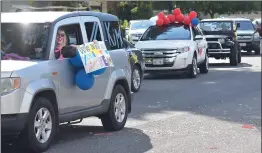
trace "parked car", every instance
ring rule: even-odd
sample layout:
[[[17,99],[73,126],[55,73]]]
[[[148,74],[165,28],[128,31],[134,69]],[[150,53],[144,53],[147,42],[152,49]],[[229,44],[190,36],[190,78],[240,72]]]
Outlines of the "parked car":
[[[241,62],[241,48],[238,42],[237,38],[237,34],[236,32],[238,27],[239,29],[240,25],[241,24],[237,24],[233,19],[227,19],[224,18],[220,19],[205,19],[201,21],[200,26],[201,29],[206,38],[208,45],[208,51],[209,57],[213,57],[216,59],[224,59],[229,58],[230,62],[230,65],[236,66],[237,64]]]
[[[129,26],[130,27],[126,28],[126,39],[130,42],[134,44],[139,40],[142,35],[147,29],[149,27],[154,24],[153,23],[153,22],[149,20],[132,20],[129,22]]]
[[[259,55],[260,53],[260,38],[259,33],[254,25],[253,25],[251,20],[249,19],[238,18],[234,18],[233,20],[240,25],[237,29],[237,39],[240,45],[242,50],[244,50],[248,52],[252,52],[253,49],[255,52],[255,54]]]
[[[91,116],[95,116],[100,118],[105,129],[114,131],[121,130],[125,125],[128,115],[131,111],[131,102],[132,98],[131,85],[131,69],[126,51],[124,47],[120,31],[118,17],[108,14],[96,12],[84,12],[27,12],[1,13],[1,32],[5,37],[7,42],[12,43],[12,46],[8,53],[13,53],[19,56],[28,57],[31,59],[21,60],[1,60],[1,117],[2,135],[17,134],[21,139],[20,143],[27,147],[29,150],[37,153],[46,151],[50,146],[56,135],[60,123],[74,124],[79,122],[73,122]],[[75,70],[70,63],[68,58],[57,60],[54,52],[57,33],[60,28],[65,29],[65,35],[59,34],[59,38],[66,36],[67,44],[79,45],[95,40],[105,43],[113,61],[114,67],[108,67],[104,73],[95,77],[95,83],[91,89],[87,90],[82,90],[77,87],[74,82]],[[43,47],[42,56],[37,56],[34,49],[36,44]],[[41,44],[41,39],[46,42]]]
[[[170,24],[166,26],[160,27],[155,25],[148,28],[141,38],[136,44],[135,47],[141,49],[142,51],[145,62],[145,73],[149,73],[153,74],[164,73],[176,72],[178,71],[187,73],[188,76],[194,78],[198,75],[198,68],[200,68],[200,73],[208,73],[209,63],[208,56],[207,43],[204,37],[197,27],[186,26],[182,24]]]
[[[134,92],[138,92],[141,86],[141,84],[143,80],[144,72],[144,68],[145,64],[143,58],[141,50],[137,49],[133,44],[129,42],[125,39],[124,40],[124,44],[129,55],[129,61],[131,65],[132,72],[131,89]]]

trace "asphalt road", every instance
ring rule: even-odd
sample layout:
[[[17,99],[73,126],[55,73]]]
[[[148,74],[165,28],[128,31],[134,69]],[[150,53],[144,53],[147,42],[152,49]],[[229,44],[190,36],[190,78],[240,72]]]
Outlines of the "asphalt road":
[[[142,153],[146,152],[151,153],[251,153],[261,153],[261,57],[255,56],[247,56],[242,59],[242,63],[236,67],[229,66],[228,61],[210,59],[211,67],[208,74],[200,75],[195,79],[189,79],[177,76],[159,76],[155,77],[147,76],[143,83],[140,92],[135,94],[132,110],[127,123],[126,128],[119,132],[108,133],[104,131],[99,120],[95,118],[85,119],[81,124],[67,127],[62,127],[56,143],[51,148],[47,153]],[[14,146],[5,145],[1,153],[19,153]]]

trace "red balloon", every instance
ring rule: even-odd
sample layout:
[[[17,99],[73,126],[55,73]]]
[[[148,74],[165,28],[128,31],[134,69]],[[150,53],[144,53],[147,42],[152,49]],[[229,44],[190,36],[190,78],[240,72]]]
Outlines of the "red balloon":
[[[176,20],[180,23],[183,23],[184,19],[184,15],[183,14],[179,14],[181,15],[176,16]]]
[[[163,23],[164,25],[168,25],[170,22],[170,20],[166,17],[165,19],[164,17]]]
[[[158,16],[158,19],[164,19],[166,17],[164,13],[163,12],[159,12],[157,16]]]
[[[181,14],[181,12],[180,8],[177,8],[173,10],[173,14],[176,16]]]
[[[197,13],[195,11],[191,11],[189,14],[189,18],[192,19],[197,17]]]
[[[190,25],[191,21],[191,20],[187,15],[184,19],[184,24],[186,25]]]
[[[168,15],[167,19],[168,18],[171,24],[172,23],[175,21],[175,16],[173,15]]]
[[[158,26],[162,26],[163,24],[163,20],[161,19],[157,19],[156,24]]]

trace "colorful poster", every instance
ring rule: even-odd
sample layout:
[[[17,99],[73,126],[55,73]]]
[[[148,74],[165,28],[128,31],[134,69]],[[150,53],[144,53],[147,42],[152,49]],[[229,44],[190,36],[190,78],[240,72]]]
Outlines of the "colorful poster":
[[[104,42],[92,41],[94,42],[87,43],[82,45],[78,45],[77,48],[78,51],[81,59],[83,63],[86,73],[90,73],[107,67],[112,67],[114,66],[110,55],[105,46]]]

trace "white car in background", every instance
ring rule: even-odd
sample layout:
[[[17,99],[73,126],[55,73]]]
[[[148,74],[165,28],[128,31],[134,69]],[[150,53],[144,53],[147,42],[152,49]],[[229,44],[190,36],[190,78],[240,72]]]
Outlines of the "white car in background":
[[[153,22],[149,20],[132,20],[129,22],[129,26],[130,27],[126,28],[126,39],[130,42],[134,44],[139,40],[142,35],[147,29],[149,27],[153,25]]]
[[[169,24],[168,26],[160,27],[156,26],[152,26],[147,29],[141,38],[136,44],[136,48],[141,49],[142,51],[145,63],[145,73],[149,73],[153,74],[160,73],[167,73],[180,71],[185,72],[189,77],[194,78],[198,75],[198,68],[200,68],[200,73],[208,73],[209,64],[208,55],[208,46],[205,37],[199,29],[198,27],[185,26],[180,24]]]

